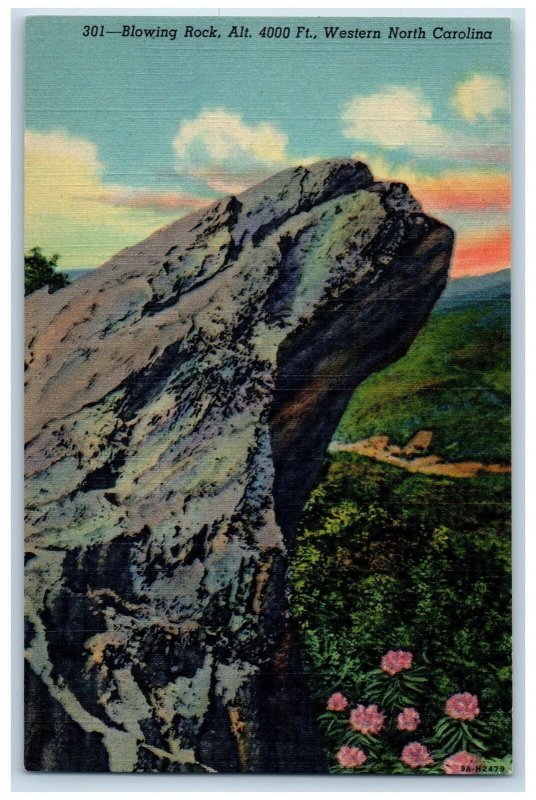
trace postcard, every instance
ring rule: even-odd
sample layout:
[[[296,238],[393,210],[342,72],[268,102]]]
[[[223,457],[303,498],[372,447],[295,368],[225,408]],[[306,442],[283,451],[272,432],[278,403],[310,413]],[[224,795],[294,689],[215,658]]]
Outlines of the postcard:
[[[25,768],[43,772],[314,774],[451,776],[508,775],[512,770],[510,354],[510,33],[508,18],[77,16],[27,17],[25,92]]]

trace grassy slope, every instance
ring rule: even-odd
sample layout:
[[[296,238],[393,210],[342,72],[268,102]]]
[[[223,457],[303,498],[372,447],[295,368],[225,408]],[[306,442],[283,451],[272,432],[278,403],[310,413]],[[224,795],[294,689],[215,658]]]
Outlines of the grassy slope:
[[[356,390],[334,438],[339,441],[351,442],[376,434],[387,434],[396,444],[403,444],[421,428],[434,430],[432,451],[450,460],[469,458],[485,461],[508,461],[510,456],[510,395],[509,304],[507,300],[497,300],[479,306],[451,312],[435,312],[404,358],[369,379]]]

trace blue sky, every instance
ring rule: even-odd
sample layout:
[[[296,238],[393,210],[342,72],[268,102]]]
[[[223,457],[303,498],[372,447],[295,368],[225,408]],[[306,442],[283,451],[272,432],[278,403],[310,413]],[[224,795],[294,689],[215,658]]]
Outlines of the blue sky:
[[[493,176],[497,176],[502,190],[508,173],[509,117],[508,113],[509,53],[508,20],[399,20],[395,23],[409,29],[421,24],[430,35],[426,40],[388,40],[389,19],[311,19],[308,23],[317,40],[227,39],[226,34],[237,20],[198,18],[83,18],[71,17],[32,17],[27,21],[26,60],[27,195],[26,242],[61,251],[65,267],[95,266],[118,249],[212,198],[241,188],[287,165],[336,156],[363,156],[380,178],[411,178],[417,186],[423,177],[433,203],[432,178],[441,181],[443,203],[449,175],[452,184],[484,177],[485,190],[494,192]],[[104,23],[107,30],[120,30],[123,23],[178,28],[177,40],[124,38],[117,35],[84,39],[81,28],[88,23]],[[447,208],[464,230],[464,213],[468,228],[505,230],[509,225],[505,203],[496,208],[491,200],[486,208]],[[492,41],[447,41],[430,38],[436,25],[454,28],[478,27],[493,30]],[[381,29],[384,39],[324,40],[325,25]],[[222,31],[222,39],[196,40],[181,38],[186,23],[207,27],[212,22]],[[252,17],[247,23],[253,32],[276,22]],[[302,20],[288,19],[292,31]]]

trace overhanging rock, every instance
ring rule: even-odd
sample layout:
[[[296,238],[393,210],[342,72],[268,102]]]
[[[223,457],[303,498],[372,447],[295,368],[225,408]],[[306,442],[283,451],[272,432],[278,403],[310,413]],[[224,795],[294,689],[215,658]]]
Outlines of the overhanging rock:
[[[332,435],[354,388],[366,377],[404,354],[445,285],[453,241],[452,230],[427,216],[403,183],[375,183],[366,165],[350,160],[332,160],[287,170],[236,197],[228,197],[161,230],[54,295],[43,289],[27,298],[26,412],[27,686],[27,768],[56,770],[310,772],[327,769],[305,686],[288,611],[287,562],[301,514]]]

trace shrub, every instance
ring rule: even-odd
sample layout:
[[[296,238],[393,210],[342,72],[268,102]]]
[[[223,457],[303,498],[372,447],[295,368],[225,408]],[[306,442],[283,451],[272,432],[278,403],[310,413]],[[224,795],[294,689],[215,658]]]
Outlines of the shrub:
[[[399,469],[342,453],[331,460],[306,509],[292,565],[293,609],[298,623],[311,690],[320,710],[328,693],[340,692],[360,703],[376,703],[391,714],[405,707],[418,707],[424,733],[433,736],[432,721],[443,717],[446,698],[461,692],[478,695],[482,715],[494,726],[494,745],[489,757],[503,758],[511,749],[510,594],[510,506],[509,475],[485,475],[475,479],[450,479],[411,474]],[[412,686],[403,676],[425,677],[413,668],[390,676],[377,666],[389,650],[419,653],[419,668],[425,669],[428,688],[424,699],[416,706],[419,682]],[[376,668],[377,692],[370,677],[367,695],[363,694],[363,679]],[[460,750],[469,748],[471,741],[460,743]],[[381,694],[389,684],[392,696]]]
[[[491,755],[496,746],[496,733],[489,720],[480,718],[479,697],[466,692],[443,698],[443,713],[436,719],[404,704],[412,702],[425,710],[429,695],[439,690],[434,684],[433,670],[414,662],[412,652],[396,650],[383,655],[380,667],[360,674],[358,695],[348,697],[338,690],[329,697],[318,720],[324,735],[332,772],[353,772],[392,773],[458,774],[473,775],[484,772],[501,774],[511,772],[511,761],[508,755],[498,758]]]
[[[47,258],[42,252],[40,247],[34,247],[24,256],[25,270],[25,296],[45,286],[49,287],[49,294],[68,285],[70,282],[68,274],[56,271],[58,259],[61,257],[57,254],[53,254],[51,258]]]

